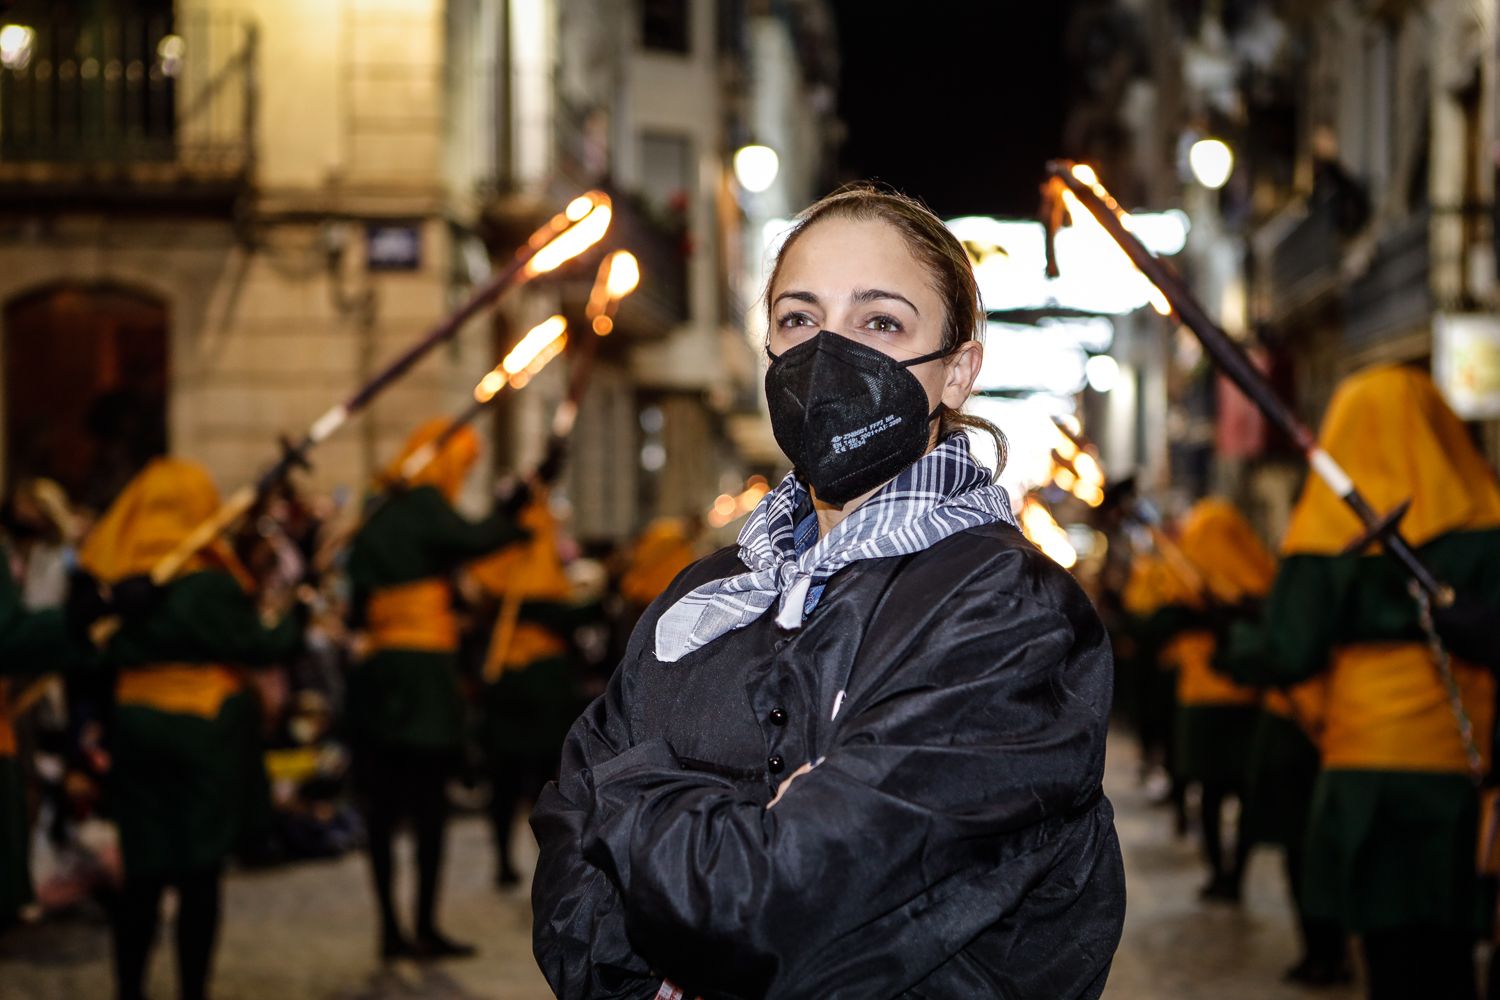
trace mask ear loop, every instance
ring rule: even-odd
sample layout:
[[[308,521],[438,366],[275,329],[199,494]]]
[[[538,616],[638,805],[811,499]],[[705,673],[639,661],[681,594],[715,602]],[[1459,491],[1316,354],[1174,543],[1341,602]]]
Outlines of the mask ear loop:
[[[897,363],[901,368],[909,368],[921,364],[948,357],[956,353],[961,345],[957,345],[952,348],[942,349]]]
[[[958,344],[949,349],[942,349],[899,363],[900,368],[907,369],[923,363],[948,357],[957,353],[962,344]],[[947,409],[946,405],[940,400],[935,409],[927,416],[927,424],[940,418],[945,409]]]

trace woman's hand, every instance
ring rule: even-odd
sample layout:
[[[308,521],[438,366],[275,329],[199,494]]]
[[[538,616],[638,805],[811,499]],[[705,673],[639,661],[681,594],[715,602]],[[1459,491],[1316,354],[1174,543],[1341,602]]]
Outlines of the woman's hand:
[[[795,779],[811,771],[819,762],[810,762],[802,765],[784,779],[780,784],[774,797],[766,806],[768,810],[775,806],[781,799]]]

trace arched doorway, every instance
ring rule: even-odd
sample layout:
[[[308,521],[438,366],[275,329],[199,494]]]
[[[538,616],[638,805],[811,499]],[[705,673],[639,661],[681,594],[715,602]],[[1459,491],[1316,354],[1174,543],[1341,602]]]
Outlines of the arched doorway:
[[[5,474],[7,486],[23,476],[47,476],[58,480],[75,499],[101,509],[149,457],[165,452],[166,443],[168,350],[166,307],[159,299],[111,285],[59,284],[14,298],[4,309]]]

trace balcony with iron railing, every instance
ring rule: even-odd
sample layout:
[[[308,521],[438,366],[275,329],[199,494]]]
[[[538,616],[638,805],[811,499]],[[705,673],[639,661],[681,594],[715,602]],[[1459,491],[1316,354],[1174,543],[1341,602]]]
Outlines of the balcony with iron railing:
[[[0,205],[37,207],[51,201],[72,205],[143,200],[226,202],[238,196],[250,182],[255,156],[257,37],[255,24],[240,16],[217,12],[194,12],[184,16],[156,15],[75,17],[64,14],[6,27],[0,40]]]

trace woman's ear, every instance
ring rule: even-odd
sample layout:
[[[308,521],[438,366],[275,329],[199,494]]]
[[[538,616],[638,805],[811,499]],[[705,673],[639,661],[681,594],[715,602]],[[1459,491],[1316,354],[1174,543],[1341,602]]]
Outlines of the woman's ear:
[[[971,340],[960,344],[945,366],[945,381],[941,399],[946,408],[955,411],[961,409],[968,399],[981,368],[983,356],[983,345],[979,341]]]

